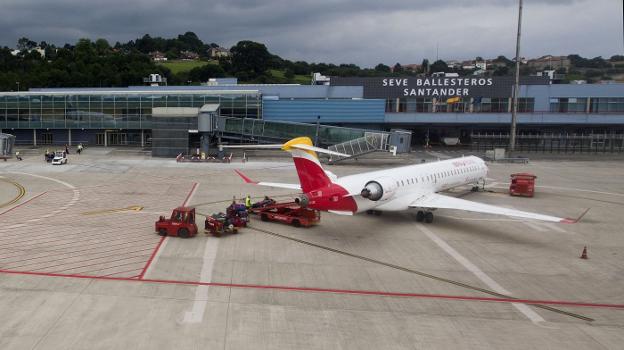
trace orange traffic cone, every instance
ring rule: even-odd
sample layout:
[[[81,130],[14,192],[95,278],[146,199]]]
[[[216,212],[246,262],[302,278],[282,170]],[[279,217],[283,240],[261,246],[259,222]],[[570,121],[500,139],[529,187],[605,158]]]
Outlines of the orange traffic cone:
[[[588,259],[587,251],[587,247],[585,246],[582,252],[582,255],[579,257],[582,259]]]

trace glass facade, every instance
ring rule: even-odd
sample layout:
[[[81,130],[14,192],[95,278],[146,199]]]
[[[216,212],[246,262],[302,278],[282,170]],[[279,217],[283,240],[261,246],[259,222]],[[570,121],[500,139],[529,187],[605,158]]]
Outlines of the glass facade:
[[[561,113],[585,113],[587,110],[587,98],[550,98],[550,112]]]
[[[193,91],[193,93],[181,93],[180,91],[136,92],[129,91],[121,93],[88,93],[46,94],[28,93],[19,95],[14,93],[0,94],[0,128],[40,129],[44,128],[55,129],[152,129],[152,107],[200,107],[206,104],[220,104],[221,115],[230,117],[261,118],[261,101],[259,93],[246,93],[239,91],[235,93],[214,93],[210,91]]]
[[[590,112],[595,113],[624,112],[624,98],[591,98],[590,103]]]
[[[441,99],[436,102],[434,107],[434,100],[431,98],[398,98],[386,99],[386,105],[385,112],[390,113],[468,113],[472,112],[477,113],[505,113],[510,112],[510,108],[511,98],[488,98],[490,97],[476,98],[465,97],[454,103],[446,103],[446,99]],[[534,112],[535,98],[518,98],[518,111],[522,113],[529,113]]]

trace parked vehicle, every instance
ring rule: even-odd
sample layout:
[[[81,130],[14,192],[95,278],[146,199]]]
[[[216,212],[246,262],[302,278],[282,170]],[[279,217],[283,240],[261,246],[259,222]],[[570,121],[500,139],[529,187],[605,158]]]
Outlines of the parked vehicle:
[[[155,231],[162,236],[175,236],[183,238],[188,238],[193,237],[197,234],[198,230],[195,220],[195,208],[183,207],[178,207],[173,210],[170,218],[166,220],[165,216],[160,216],[159,220],[155,222]]]
[[[54,165],[58,165],[67,164],[68,162],[68,160],[65,152],[63,151],[57,151],[54,153],[54,157],[52,160],[51,164]]]

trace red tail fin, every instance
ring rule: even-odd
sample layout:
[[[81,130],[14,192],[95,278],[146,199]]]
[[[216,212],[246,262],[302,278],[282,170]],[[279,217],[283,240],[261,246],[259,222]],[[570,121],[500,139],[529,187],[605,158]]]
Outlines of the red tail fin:
[[[319,161],[317,154],[313,151],[297,149],[290,147],[291,145],[298,144],[304,144],[312,146],[312,141],[307,137],[300,137],[292,140],[283,145],[282,149],[291,153],[293,158],[300,182],[302,190],[305,193],[323,188],[324,187],[331,185],[332,181],[326,174]]]

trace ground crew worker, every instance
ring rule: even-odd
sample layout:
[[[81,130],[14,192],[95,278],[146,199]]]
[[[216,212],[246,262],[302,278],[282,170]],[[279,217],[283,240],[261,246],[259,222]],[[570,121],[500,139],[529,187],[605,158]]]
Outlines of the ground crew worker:
[[[245,199],[245,205],[247,209],[250,209],[252,205],[250,196],[248,194]]]

